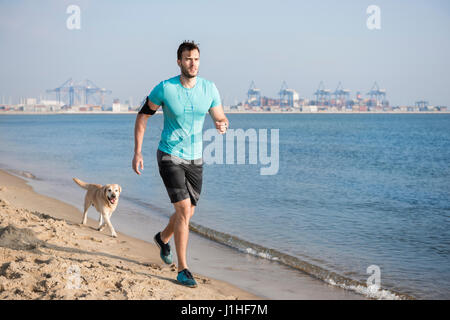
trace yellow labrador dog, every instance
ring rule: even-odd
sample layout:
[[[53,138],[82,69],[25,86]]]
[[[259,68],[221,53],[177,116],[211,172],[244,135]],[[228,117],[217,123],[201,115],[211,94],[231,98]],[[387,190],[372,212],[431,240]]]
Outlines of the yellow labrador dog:
[[[102,231],[106,223],[110,229],[112,237],[118,237],[110,221],[110,217],[115,210],[117,206],[120,194],[122,190],[120,185],[116,184],[108,184],[103,186],[98,184],[89,184],[82,181],[76,178],[72,178],[78,185],[87,190],[85,197],[84,206],[84,213],[82,223],[84,226],[87,222],[87,212],[89,207],[93,205],[100,214],[98,230]],[[105,223],[102,222],[104,218]]]

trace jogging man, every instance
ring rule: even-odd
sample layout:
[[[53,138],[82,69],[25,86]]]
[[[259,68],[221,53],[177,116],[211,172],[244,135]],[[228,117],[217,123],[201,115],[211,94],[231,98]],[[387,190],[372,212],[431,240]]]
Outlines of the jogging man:
[[[134,171],[140,176],[139,169],[143,169],[142,144],[148,118],[161,106],[164,114],[164,126],[157,152],[159,171],[175,210],[170,219],[165,229],[155,235],[154,239],[160,250],[160,256],[166,264],[172,264],[172,254],[169,242],[173,234],[175,243],[178,262],[178,282],[189,287],[196,287],[197,283],[187,267],[186,254],[189,232],[189,222],[199,201],[202,185],[203,162],[202,153],[202,130],[206,113],[210,114],[219,133],[224,134],[228,128],[229,122],[223,111],[219,93],[214,83],[197,76],[198,72],[200,52],[199,47],[193,42],[183,42],[179,47],[177,53],[177,63],[182,74],[161,82],[153,89],[138,113],[135,124],[135,147],[132,165]]]

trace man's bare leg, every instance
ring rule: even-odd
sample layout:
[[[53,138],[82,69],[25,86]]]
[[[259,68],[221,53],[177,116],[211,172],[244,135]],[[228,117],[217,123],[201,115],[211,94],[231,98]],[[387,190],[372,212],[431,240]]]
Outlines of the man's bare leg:
[[[182,271],[182,270],[187,268],[186,257],[186,252],[188,240],[189,232],[189,224],[190,218],[194,215],[195,206],[191,204],[190,197],[181,201],[177,202],[173,204],[175,208],[175,213],[171,217],[168,224],[164,230],[160,233],[161,239],[164,243],[168,243],[173,234],[174,236],[176,249],[177,253],[178,263],[178,272]]]
[[[169,222],[165,229],[160,233],[161,240],[165,243],[167,244],[170,240],[174,233],[175,213],[177,212],[174,212],[170,218]],[[196,207],[195,205],[191,205],[191,215],[190,217],[191,219],[194,214],[194,212]]]

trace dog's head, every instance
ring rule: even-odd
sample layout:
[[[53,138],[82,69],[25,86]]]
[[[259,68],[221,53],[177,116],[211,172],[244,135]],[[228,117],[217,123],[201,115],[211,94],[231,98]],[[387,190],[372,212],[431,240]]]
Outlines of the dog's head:
[[[121,186],[117,184],[109,184],[104,186],[104,193],[109,205],[114,205],[118,203],[119,197],[122,190]]]

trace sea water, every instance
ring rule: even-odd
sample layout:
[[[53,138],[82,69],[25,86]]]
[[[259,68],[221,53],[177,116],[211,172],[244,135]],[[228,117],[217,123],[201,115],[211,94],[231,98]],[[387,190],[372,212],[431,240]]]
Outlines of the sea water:
[[[365,286],[373,268],[378,268],[379,283],[386,297],[402,297],[450,299],[450,114],[228,114],[231,129],[278,131],[278,171],[271,175],[261,175],[262,162],[250,163],[247,142],[246,163],[227,162],[204,165],[203,187],[200,201],[191,223],[192,230],[206,238],[226,245],[240,255],[248,255],[301,271],[332,285],[371,295]],[[127,225],[122,228],[141,236],[148,231],[139,216],[150,216],[163,224],[174,210],[158,172],[156,152],[163,124],[162,115],[155,115],[149,119],[143,145],[144,169],[140,177],[131,170],[134,146],[134,115],[92,114],[64,114],[60,115],[0,115],[0,166],[5,169],[32,172],[41,185],[46,185],[53,195],[81,208],[82,192],[70,179],[76,177],[84,181],[103,184],[119,183],[124,189],[116,218],[126,216]],[[206,120],[204,130],[213,129],[212,121]],[[268,137],[267,150],[270,155],[272,141]]]

